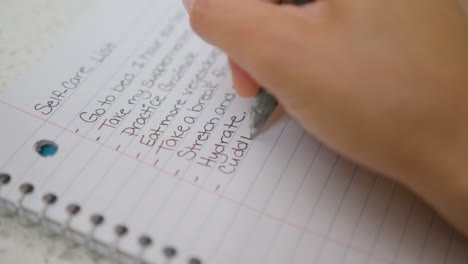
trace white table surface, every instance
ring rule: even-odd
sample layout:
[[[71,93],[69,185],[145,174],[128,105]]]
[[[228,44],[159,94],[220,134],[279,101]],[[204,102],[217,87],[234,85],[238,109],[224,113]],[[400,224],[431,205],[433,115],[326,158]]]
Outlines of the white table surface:
[[[39,60],[68,29],[72,25],[78,21],[79,16],[91,6],[95,0],[76,0],[72,1],[62,0],[0,0],[0,92],[26,72],[33,64]],[[43,230],[36,227],[24,227],[19,224],[16,218],[0,218],[0,263],[31,263],[40,264],[51,263],[55,264],[88,263],[111,263],[110,260],[104,259],[79,247],[72,247],[62,238],[50,238],[44,235]],[[468,10],[468,0],[465,6]]]

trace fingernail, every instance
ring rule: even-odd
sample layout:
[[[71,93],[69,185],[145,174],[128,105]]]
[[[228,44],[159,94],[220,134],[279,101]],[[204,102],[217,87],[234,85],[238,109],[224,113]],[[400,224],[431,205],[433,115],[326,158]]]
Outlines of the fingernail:
[[[186,9],[189,14],[193,6],[195,0],[182,0],[185,8]]]

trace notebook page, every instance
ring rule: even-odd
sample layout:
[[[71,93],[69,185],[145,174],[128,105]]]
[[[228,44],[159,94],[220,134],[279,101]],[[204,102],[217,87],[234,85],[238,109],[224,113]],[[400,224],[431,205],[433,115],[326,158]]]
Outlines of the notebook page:
[[[103,0],[98,3],[32,71],[0,97],[1,141],[4,151],[0,152],[0,173],[10,173],[12,181],[0,189],[0,197],[16,204],[24,197],[21,206],[38,214],[44,211],[43,194],[54,193],[58,198],[58,202],[46,209],[46,218],[58,223],[69,223],[71,229],[88,237],[82,241],[91,247],[116,246],[121,252],[138,257],[142,255],[149,263],[187,263],[193,257],[204,263],[409,263],[467,263],[468,247],[466,240],[449,226],[423,202],[406,189],[348,161],[305,133],[299,125],[278,108],[265,132],[255,139],[249,138],[248,111],[252,100],[239,98],[233,90],[226,57],[221,51],[204,43],[192,32],[180,1],[126,0]],[[59,146],[57,154],[46,158],[40,156],[33,147],[42,139],[51,140]],[[31,183],[35,191],[23,197],[17,188],[25,183]],[[118,225],[125,225],[130,232],[118,241],[114,229]],[[66,211],[69,204],[80,205],[81,211],[70,219]],[[151,237],[153,243],[143,251],[138,241],[143,236]],[[94,227],[89,218],[99,214],[105,221]],[[163,253],[169,248],[176,250],[176,256],[171,258]]]

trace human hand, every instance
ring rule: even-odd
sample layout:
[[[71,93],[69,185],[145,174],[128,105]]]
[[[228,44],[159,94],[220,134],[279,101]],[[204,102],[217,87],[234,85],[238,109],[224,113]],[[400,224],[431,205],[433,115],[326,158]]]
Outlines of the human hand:
[[[225,51],[230,56],[235,87],[239,94],[246,96],[256,95],[261,85],[276,97],[291,116],[298,120],[307,131],[350,159],[386,175],[406,185],[429,202],[444,216],[466,234],[468,234],[468,20],[458,0],[399,0],[387,1],[365,0],[333,0],[319,1],[299,7],[290,5],[278,5],[269,0],[183,0],[191,15],[191,25],[202,38]]]

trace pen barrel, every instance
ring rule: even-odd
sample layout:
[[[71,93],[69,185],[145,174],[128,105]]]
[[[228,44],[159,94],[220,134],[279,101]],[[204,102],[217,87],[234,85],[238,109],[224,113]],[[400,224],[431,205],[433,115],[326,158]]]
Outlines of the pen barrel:
[[[267,92],[265,90],[261,90],[258,95],[254,97],[253,105],[255,109],[254,109],[258,114],[265,115],[270,115],[274,110],[277,105],[277,102],[275,98]]]

